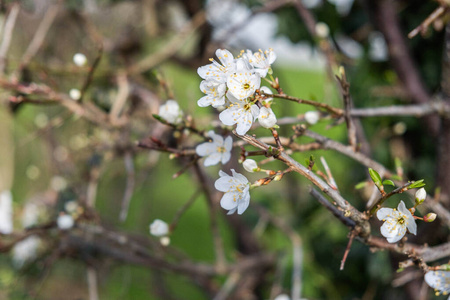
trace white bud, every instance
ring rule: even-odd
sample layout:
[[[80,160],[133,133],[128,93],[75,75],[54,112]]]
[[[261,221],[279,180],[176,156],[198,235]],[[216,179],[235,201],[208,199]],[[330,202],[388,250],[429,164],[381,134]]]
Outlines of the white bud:
[[[155,219],[150,225],[150,234],[156,236],[166,236],[169,232],[169,227],[167,223],[159,219]]]
[[[275,125],[277,121],[276,117],[271,108],[262,107],[260,110],[260,113],[258,117],[258,120],[261,125],[262,126],[266,128],[271,128]]]
[[[57,219],[57,225],[60,230],[66,230],[71,229],[74,225],[74,221],[71,215],[63,214],[61,215],[59,215]]]
[[[420,189],[416,191],[415,195],[415,199],[416,205],[423,203],[426,198],[427,195],[425,190],[424,188],[420,188]]]
[[[290,300],[290,297],[288,295],[284,294],[281,294],[277,296],[274,300]]]
[[[305,113],[304,117],[306,121],[307,122],[312,125],[316,124],[319,120],[320,119],[320,115],[319,112],[315,111],[309,111]]]
[[[168,122],[173,124],[177,124],[181,122],[183,113],[178,104],[175,100],[168,100],[165,104],[161,105],[159,109],[159,116],[160,116]]]
[[[74,100],[79,100],[81,98],[81,94],[80,90],[74,88],[69,91],[69,96]]]
[[[259,170],[260,168],[258,166],[256,161],[252,159],[247,159],[243,162],[243,166],[246,171],[250,172],[254,172]]]
[[[87,59],[85,55],[81,53],[76,53],[73,57],[73,62],[78,66],[83,66],[87,63]]]
[[[322,22],[318,22],[316,25],[315,29],[317,36],[319,36],[321,38],[325,38],[329,36],[329,29],[328,25]]]
[[[263,87],[260,87],[260,91],[264,93],[264,94],[268,94],[272,95],[273,93],[271,89],[265,86],[261,86]],[[274,99],[271,97],[269,97],[264,100],[266,103],[271,101]]]
[[[170,238],[166,236],[162,237],[161,236],[160,241],[161,245],[166,247],[167,246],[170,244]]]

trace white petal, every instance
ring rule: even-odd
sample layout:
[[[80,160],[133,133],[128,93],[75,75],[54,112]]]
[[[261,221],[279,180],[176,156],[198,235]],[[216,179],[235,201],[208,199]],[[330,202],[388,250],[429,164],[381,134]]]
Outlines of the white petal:
[[[207,96],[204,96],[197,101],[197,105],[200,107],[206,107],[212,104],[212,100],[209,95],[205,95]]]
[[[210,166],[218,164],[221,160],[221,154],[217,152],[215,152],[207,157],[204,162],[204,166]]]
[[[237,208],[237,207],[230,210],[229,211],[227,214],[228,215],[234,214],[236,212]]]
[[[243,201],[242,199],[238,205],[237,213],[240,215],[241,214],[248,208],[249,204],[250,198],[249,194],[247,194]]]
[[[228,108],[220,113],[219,116],[220,121],[225,125],[226,125],[230,126],[235,124],[236,122],[236,120],[233,114],[236,113],[236,109],[230,108]]]
[[[254,118],[250,115],[252,114],[245,114],[244,116],[240,118],[239,122],[237,124],[236,130],[237,134],[241,135],[245,135],[250,129],[252,125],[253,119]]]
[[[214,133],[214,131],[210,136],[212,139],[216,147],[218,146],[219,147],[223,146],[224,140],[222,136]]]
[[[229,175],[221,170],[219,170],[219,176],[221,177],[225,177],[226,176],[231,177]]]
[[[201,144],[196,147],[196,153],[200,156],[206,156],[211,154],[215,152],[216,150],[216,146],[211,142],[206,142]]]
[[[380,220],[384,220],[393,214],[393,209],[391,208],[380,208],[377,212],[377,218]]]
[[[226,164],[230,159],[231,158],[231,154],[230,152],[226,152],[222,154],[221,164],[222,162],[222,164]]]
[[[230,152],[232,149],[233,143],[232,138],[233,137],[229,136],[225,139],[224,143],[224,147],[227,152]]]
[[[248,183],[248,179],[243,175],[240,173],[235,172],[235,170],[233,169],[231,169],[232,175],[235,179],[241,183],[247,184]]]
[[[417,225],[414,219],[414,218],[411,217],[406,220],[405,219],[406,225],[407,229],[408,227],[409,232],[415,235],[417,234]]]
[[[401,202],[399,203],[397,209],[402,213],[407,215],[411,215],[410,211],[407,209],[405,203],[403,201],[399,201]]]
[[[238,202],[237,202],[239,195],[237,192],[229,192],[224,194],[220,202],[221,207],[227,210],[230,210],[237,207]]]
[[[235,183],[234,182],[231,177],[229,175],[221,177],[215,181],[215,188],[219,191],[224,192],[228,192]]]

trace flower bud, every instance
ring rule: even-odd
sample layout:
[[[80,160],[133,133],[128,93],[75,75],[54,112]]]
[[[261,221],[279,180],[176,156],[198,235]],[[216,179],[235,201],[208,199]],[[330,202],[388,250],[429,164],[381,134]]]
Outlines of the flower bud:
[[[318,22],[316,25],[315,29],[317,36],[319,36],[321,38],[327,38],[329,35],[330,30],[329,29],[328,25],[322,22]]]
[[[423,217],[423,220],[426,222],[432,222],[436,219],[437,215],[438,214],[433,213],[429,213]]]
[[[271,108],[262,107],[260,110],[260,113],[258,117],[258,120],[261,125],[262,126],[266,128],[271,128],[275,125],[277,121],[276,117]]]
[[[150,225],[150,234],[154,235],[155,236],[166,236],[169,232],[169,227],[167,223],[159,219],[155,219]]]
[[[252,159],[247,159],[243,162],[243,166],[246,171],[251,172],[258,172],[260,170],[259,166],[258,166],[256,161]]]
[[[81,98],[81,94],[80,90],[74,88],[69,91],[69,96],[74,100],[79,100]]]
[[[426,192],[424,188],[420,188],[415,194],[415,201],[416,205],[419,205],[423,203],[426,198]]]
[[[307,123],[308,123],[312,125],[316,124],[319,121],[320,117],[319,112],[315,111],[309,111],[305,113],[304,117]]]
[[[71,215],[61,214],[63,215],[59,215],[57,219],[57,225],[60,230],[67,230],[71,229],[74,225],[74,221]]]
[[[273,94],[272,90],[269,88],[265,86],[262,86],[260,89],[260,91],[267,95],[268,94]],[[269,97],[264,100],[267,103],[273,100],[273,98],[271,97]]]
[[[87,59],[85,55],[81,53],[76,53],[73,57],[73,62],[78,66],[83,66],[87,63]]]
[[[161,245],[166,247],[167,246],[170,244],[170,238],[166,236],[162,237],[161,236],[160,241]]]

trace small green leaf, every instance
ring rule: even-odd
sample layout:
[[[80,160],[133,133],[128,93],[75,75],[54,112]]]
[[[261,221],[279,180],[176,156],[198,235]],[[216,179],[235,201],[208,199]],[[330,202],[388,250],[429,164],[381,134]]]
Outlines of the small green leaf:
[[[355,185],[355,189],[360,189],[364,188],[367,184],[367,181],[362,181],[364,182],[361,182]]]
[[[382,186],[382,183],[380,175],[376,171],[371,168],[369,168],[369,173],[373,181],[378,187]]]
[[[395,185],[393,181],[391,180],[384,180],[383,183],[383,185],[390,185],[395,187]]]
[[[401,177],[395,174],[396,175],[392,175],[391,177],[394,181],[395,180],[401,181],[403,179]]]
[[[424,182],[424,179],[420,179],[422,180],[418,180],[414,182],[410,185],[409,184],[408,189],[411,189],[418,188],[422,187],[426,185]]]
[[[157,120],[164,124],[167,124],[167,121],[159,115],[157,114],[153,114],[152,116]]]

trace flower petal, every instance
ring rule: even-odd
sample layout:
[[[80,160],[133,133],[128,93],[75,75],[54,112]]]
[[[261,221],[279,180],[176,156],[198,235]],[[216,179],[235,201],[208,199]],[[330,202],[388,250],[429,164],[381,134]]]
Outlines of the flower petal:
[[[239,194],[240,193],[234,192],[227,192],[229,193],[225,193],[221,199],[220,203],[221,207],[227,210],[230,210],[237,207],[238,203],[237,198],[238,200]]]
[[[393,209],[391,208],[380,208],[377,212],[377,218],[380,220],[384,220],[392,215]]]
[[[211,142],[204,142],[206,143],[199,144],[196,148],[196,153],[200,156],[206,156],[210,155],[215,152],[216,148],[216,146]]]
[[[214,152],[207,157],[204,162],[204,166],[210,166],[218,164],[221,160],[222,156],[221,153],[215,152]]]
[[[239,215],[241,214],[248,208],[250,200],[250,195],[247,193],[244,199],[240,201],[237,208],[237,212]]]
[[[230,159],[231,158],[231,154],[230,152],[226,152],[222,154],[221,162],[222,164],[226,164]]]

